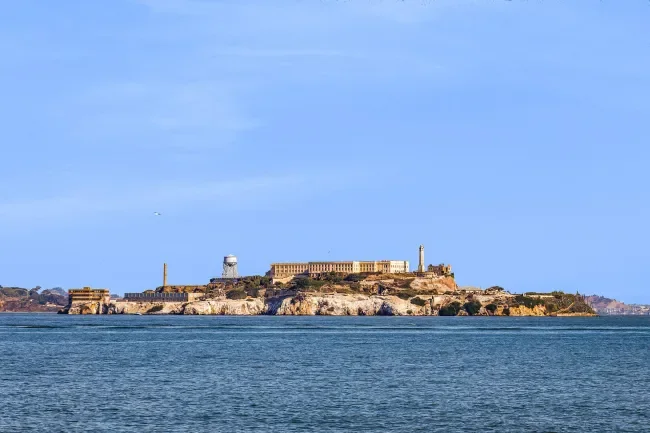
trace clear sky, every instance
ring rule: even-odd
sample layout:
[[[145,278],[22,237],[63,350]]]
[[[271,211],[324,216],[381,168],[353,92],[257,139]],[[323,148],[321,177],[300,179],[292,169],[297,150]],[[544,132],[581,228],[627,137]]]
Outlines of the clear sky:
[[[502,286],[512,291],[559,290],[607,295],[624,301],[650,303],[650,192],[650,2],[643,0],[614,1],[388,0],[22,0],[1,2],[0,13],[0,284],[28,287],[107,287],[116,293],[144,290],[162,284],[162,262],[168,261],[170,284],[200,284],[220,274],[223,255],[237,254],[242,274],[263,274],[272,261],[408,259],[415,268],[419,243],[426,245],[426,263],[452,263],[459,285]]]

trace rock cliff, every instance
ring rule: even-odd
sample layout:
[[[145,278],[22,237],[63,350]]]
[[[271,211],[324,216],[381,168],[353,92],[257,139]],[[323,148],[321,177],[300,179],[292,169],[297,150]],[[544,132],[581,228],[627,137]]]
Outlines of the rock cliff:
[[[112,301],[108,304],[93,303],[77,304],[67,307],[61,312],[69,314],[167,314],[200,315],[321,315],[340,316],[344,315],[365,316],[375,315],[418,316],[452,315],[505,316],[590,315],[594,312],[585,311],[575,312],[567,311],[551,312],[544,304],[525,300],[529,305],[520,304],[523,300],[512,295],[477,295],[468,297],[463,295],[419,295],[406,299],[393,295],[377,295],[334,293],[309,293],[300,292],[262,298],[228,299],[224,297],[184,303],[176,302],[136,302]]]
[[[459,288],[452,276],[405,274],[347,274],[327,273],[318,277],[296,277],[283,282],[273,282],[271,278],[258,276],[246,277],[231,281],[212,280],[207,286],[168,286],[157,288],[157,292],[184,292],[199,293],[202,300],[187,302],[130,302],[114,300],[105,304],[93,303],[67,306],[61,313],[76,314],[170,314],[203,315],[373,315],[428,316],[432,315],[453,316],[471,315],[498,316],[594,315],[593,311],[581,296],[556,292],[534,296],[514,295],[497,285],[484,290],[470,287]]]

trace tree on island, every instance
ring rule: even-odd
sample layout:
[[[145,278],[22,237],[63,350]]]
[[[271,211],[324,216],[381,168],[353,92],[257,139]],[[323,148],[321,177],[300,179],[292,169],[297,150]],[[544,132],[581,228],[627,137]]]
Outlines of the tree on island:
[[[471,316],[478,314],[482,305],[479,301],[475,300],[476,301],[472,301],[465,303],[463,307],[467,313]]]
[[[304,289],[310,286],[310,282],[308,278],[298,278],[294,280],[295,282],[296,287],[300,289]]]
[[[39,295],[39,291],[41,290],[41,286],[37,286],[29,290],[28,294],[29,298],[38,299]]]
[[[461,302],[455,301],[448,305],[441,308],[440,307],[439,314],[441,316],[456,316],[460,311],[462,307],[460,303]]]

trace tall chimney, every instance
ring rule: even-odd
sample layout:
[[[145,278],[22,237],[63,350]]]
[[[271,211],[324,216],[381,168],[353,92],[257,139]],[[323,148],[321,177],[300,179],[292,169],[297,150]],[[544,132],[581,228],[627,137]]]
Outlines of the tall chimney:
[[[425,272],[424,255],[424,245],[420,245],[419,250],[419,259],[418,272],[421,273]]]
[[[167,286],[167,265],[168,264],[164,263],[163,280],[163,287]]]

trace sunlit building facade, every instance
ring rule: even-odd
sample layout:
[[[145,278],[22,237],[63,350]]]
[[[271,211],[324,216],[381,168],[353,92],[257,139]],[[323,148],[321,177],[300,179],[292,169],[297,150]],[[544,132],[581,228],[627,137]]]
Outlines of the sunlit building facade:
[[[271,268],[269,274],[272,278],[284,278],[302,274],[303,275],[316,276],[321,274],[333,272],[338,273],[405,273],[409,272],[409,261],[384,260],[379,261],[343,261],[309,262],[277,263],[271,264]]]

